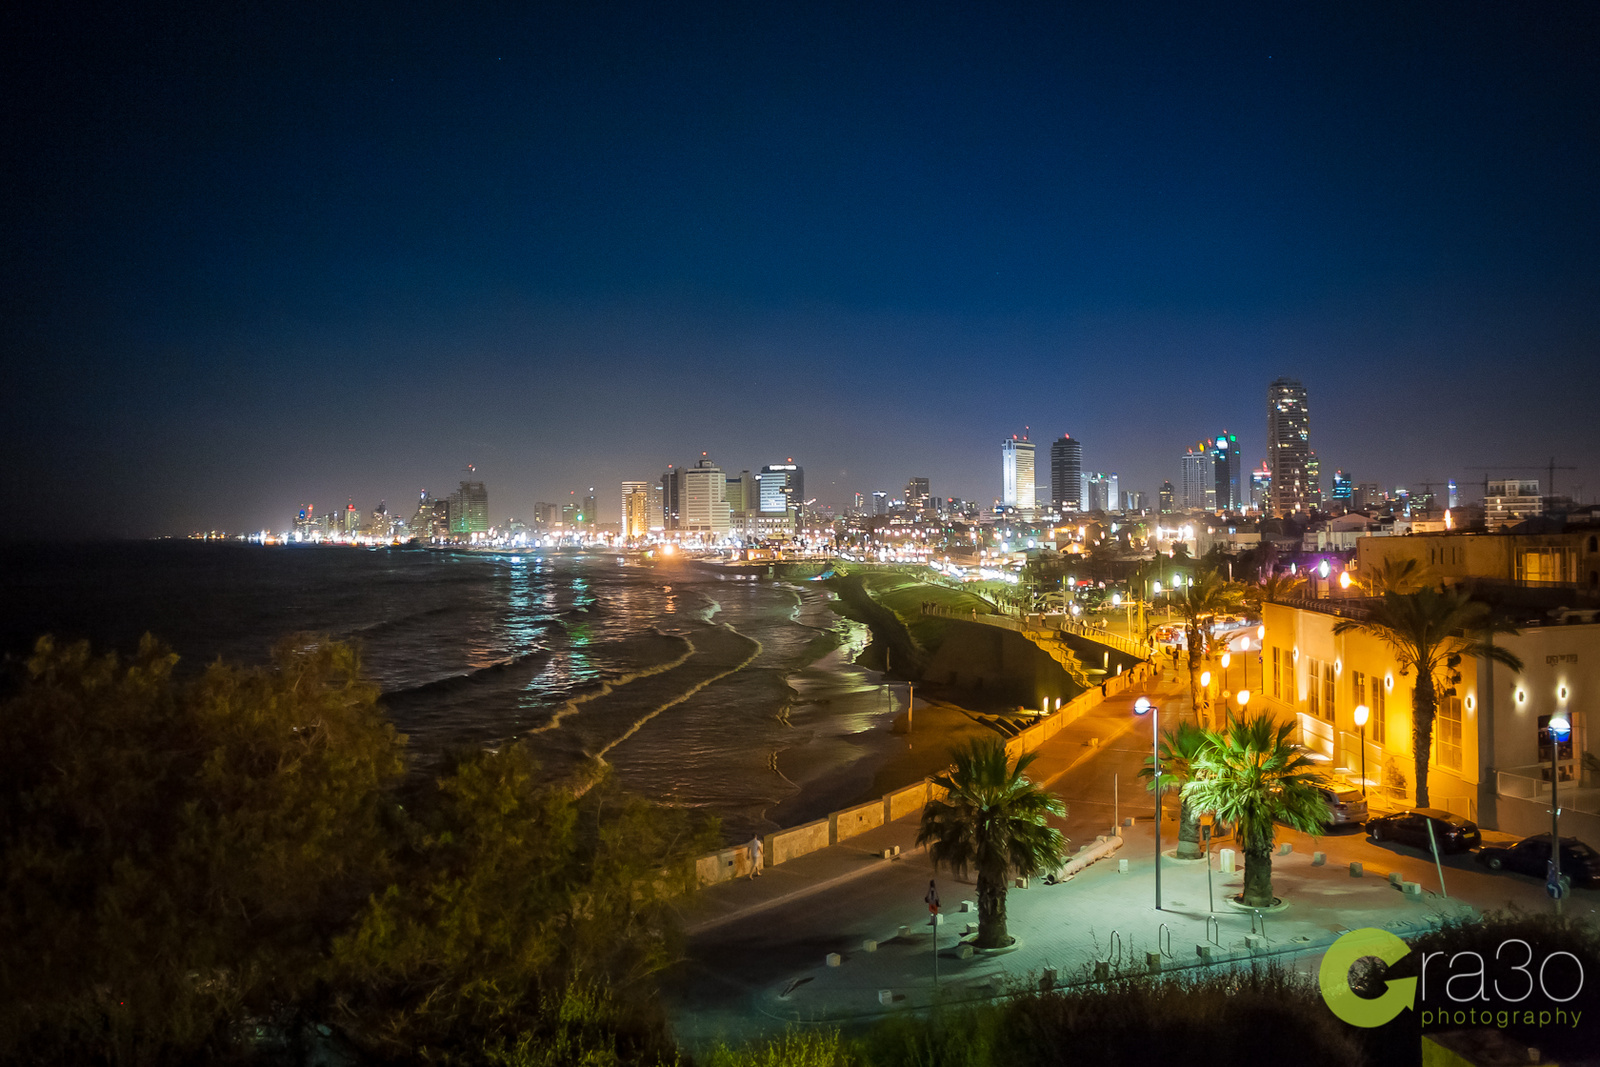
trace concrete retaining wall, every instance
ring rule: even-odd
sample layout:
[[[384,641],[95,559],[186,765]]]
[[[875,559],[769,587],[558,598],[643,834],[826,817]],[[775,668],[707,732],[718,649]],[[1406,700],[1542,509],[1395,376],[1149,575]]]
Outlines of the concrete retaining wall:
[[[835,812],[822,819],[764,836],[764,864],[770,867],[843,841],[891,821],[919,815],[929,800],[942,799],[945,791],[928,779],[869,802]],[[1138,666],[1106,681],[1104,696],[1099,686],[1074,698],[1053,714],[1040,719],[1006,742],[1009,758],[1034,750],[1107,697],[1121,694],[1147,677],[1149,667]],[[700,856],[695,863],[700,885],[709,885],[750,874],[748,848],[740,846]]]
[[[877,800],[833,813],[829,816],[831,843],[837,843],[843,841],[884,824],[886,804],[884,800]]]
[[[826,847],[832,843],[831,836],[832,816],[789,829],[768,834],[764,839],[766,866],[773,866],[794,858]]]

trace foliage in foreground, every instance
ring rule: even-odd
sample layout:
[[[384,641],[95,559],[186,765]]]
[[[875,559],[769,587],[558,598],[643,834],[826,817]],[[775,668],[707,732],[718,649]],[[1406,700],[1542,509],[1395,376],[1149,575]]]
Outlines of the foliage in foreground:
[[[645,980],[675,957],[668,905],[690,887],[689,858],[709,845],[682,815],[621,794],[604,778],[583,794],[540,776],[529,752],[519,745],[461,756],[436,779],[404,786],[405,742],[388,724],[352,648],[307,637],[284,642],[267,668],[214,664],[193,681],[174,677],[175,655],[149,637],[128,661],[41,639],[16,692],[0,710],[0,1061],[140,1064],[302,1056],[317,1034],[373,1061],[450,1060],[452,1049],[538,1047],[562,1035],[588,1046],[596,1034],[621,1062],[649,1062],[671,1053]]]

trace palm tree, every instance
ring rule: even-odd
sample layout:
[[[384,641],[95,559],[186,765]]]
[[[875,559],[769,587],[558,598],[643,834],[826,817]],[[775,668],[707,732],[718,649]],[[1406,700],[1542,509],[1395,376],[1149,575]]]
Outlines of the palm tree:
[[[1376,597],[1391,593],[1412,593],[1430,582],[1432,577],[1431,569],[1414,558],[1385,557],[1358,579],[1360,586],[1367,595]]]
[[[1243,601],[1258,614],[1262,614],[1263,606],[1268,603],[1280,603],[1296,595],[1305,580],[1304,575],[1272,574],[1259,583],[1252,583],[1246,586],[1243,595]]]
[[[1211,620],[1239,604],[1245,591],[1239,584],[1227,581],[1217,570],[1206,570],[1198,573],[1191,584],[1179,590],[1171,599],[1172,609],[1184,618],[1191,685],[1191,705],[1198,717],[1200,662],[1206,654]]]
[[[1197,761],[1197,776],[1184,787],[1184,797],[1199,809],[1213,811],[1217,818],[1234,826],[1245,858],[1244,892],[1239,902],[1252,908],[1273,905],[1271,866],[1277,823],[1309,833],[1317,833],[1330,816],[1320,786],[1324,778],[1302,748],[1288,740],[1295,727],[1292,723],[1275,723],[1268,713],[1235,720],[1226,731],[1213,735]]]
[[[1007,880],[1014,876],[1030,876],[1062,866],[1066,841],[1058,830],[1046,824],[1046,816],[1065,816],[1066,808],[1059,799],[1034,785],[1023,773],[1037,754],[1021,754],[1014,763],[1009,760],[1002,741],[979,741],[953,751],[953,770],[932,780],[947,793],[943,799],[929,801],[924,810],[916,843],[929,845],[929,854],[936,868],[945,867],[961,879],[973,868],[976,872],[979,925],[976,947],[995,948],[1010,944],[1006,914]]]
[[[1213,737],[1195,724],[1181,720],[1175,729],[1163,732],[1160,744],[1161,772],[1160,788],[1180,790],[1179,841],[1175,856],[1180,859],[1197,859],[1203,855],[1200,844],[1200,810],[1182,788],[1199,776],[1199,758]],[[1148,757],[1139,775],[1146,779],[1154,777],[1151,761]]]
[[[1493,643],[1494,634],[1517,634],[1517,629],[1492,613],[1487,605],[1473,600],[1462,590],[1436,590],[1426,586],[1409,593],[1389,591],[1366,611],[1365,618],[1342,619],[1333,626],[1334,635],[1357,632],[1374,636],[1387,645],[1401,665],[1400,675],[1416,672],[1412,701],[1417,808],[1429,806],[1428,773],[1441,678],[1459,664],[1462,656],[1488,659],[1521,672],[1524,663],[1514,653]],[[1454,680],[1445,679],[1445,696],[1454,695]]]

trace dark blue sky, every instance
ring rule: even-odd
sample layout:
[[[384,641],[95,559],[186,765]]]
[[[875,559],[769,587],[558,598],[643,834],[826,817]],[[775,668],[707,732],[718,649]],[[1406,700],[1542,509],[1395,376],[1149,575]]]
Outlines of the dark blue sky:
[[[0,477],[20,516],[6,534],[35,533],[44,516],[95,535],[282,526],[297,504],[408,507],[418,489],[448,490],[468,461],[479,465],[496,519],[593,484],[613,520],[617,484],[706,451],[734,470],[795,456],[824,502],[929,476],[937,493],[990,501],[999,491],[999,439],[1030,424],[1041,441],[1067,430],[1084,440],[1087,465],[1120,472],[1124,488],[1154,490],[1188,442],[1228,427],[1260,458],[1267,380],[1288,373],[1311,389],[1313,442],[1325,464],[1378,483],[1481,478],[1471,464],[1578,463],[1556,487],[1600,496],[1600,62],[1600,8],[1588,4],[1449,3],[1430,5],[605,5],[214,5],[220,12],[34,5],[0,15],[5,156],[0,189],[0,353],[5,369]]]

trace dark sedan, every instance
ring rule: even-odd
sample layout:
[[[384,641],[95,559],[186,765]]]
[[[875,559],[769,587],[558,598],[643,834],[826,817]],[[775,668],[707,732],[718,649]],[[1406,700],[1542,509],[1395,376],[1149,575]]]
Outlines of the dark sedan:
[[[1477,862],[1495,871],[1504,869],[1541,878],[1547,878],[1551,851],[1549,833],[1526,838],[1508,847],[1489,847],[1482,849],[1475,858]],[[1586,888],[1600,888],[1600,854],[1584,842],[1570,837],[1561,839],[1561,873],[1575,885]]]
[[[1481,845],[1481,833],[1475,823],[1442,809],[1420,808],[1373,818],[1367,822],[1368,835],[1375,841],[1393,841],[1426,850],[1430,850],[1429,827],[1431,822],[1434,839],[1440,851],[1451,853],[1469,851]]]

